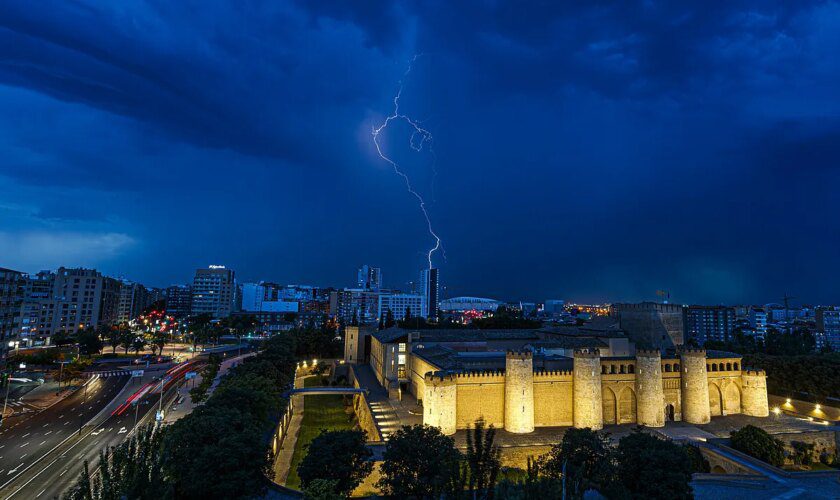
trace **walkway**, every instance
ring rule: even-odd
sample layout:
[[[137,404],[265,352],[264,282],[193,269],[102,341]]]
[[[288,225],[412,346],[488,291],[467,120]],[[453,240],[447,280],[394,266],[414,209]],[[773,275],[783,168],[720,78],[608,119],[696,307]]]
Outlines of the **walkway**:
[[[410,394],[406,392],[402,394],[402,400],[395,400],[388,398],[388,393],[378,382],[372,370],[369,365],[353,365],[352,369],[358,386],[368,390],[367,399],[372,411],[375,422],[384,440],[402,426],[418,424],[422,424],[422,408],[417,404],[417,400]]]
[[[366,389],[362,389],[343,387],[309,387],[307,388],[295,388],[288,392],[292,394],[317,395],[345,394],[349,395],[356,394],[364,394],[368,392]]]
[[[291,464],[303,416],[304,408],[304,395],[300,394],[293,394],[292,399],[293,411],[291,420],[288,427],[286,436],[283,440],[273,468],[275,476],[274,481],[279,484],[285,485],[291,466]],[[297,377],[294,382],[294,388],[297,389],[303,388],[304,383],[303,381],[304,377]]]

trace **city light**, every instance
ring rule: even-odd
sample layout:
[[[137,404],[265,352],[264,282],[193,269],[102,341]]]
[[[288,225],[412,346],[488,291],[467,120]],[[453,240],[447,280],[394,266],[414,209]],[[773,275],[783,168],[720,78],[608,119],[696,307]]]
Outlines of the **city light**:
[[[781,409],[778,407],[774,407],[772,410],[773,413],[777,415],[779,415],[781,413]]]

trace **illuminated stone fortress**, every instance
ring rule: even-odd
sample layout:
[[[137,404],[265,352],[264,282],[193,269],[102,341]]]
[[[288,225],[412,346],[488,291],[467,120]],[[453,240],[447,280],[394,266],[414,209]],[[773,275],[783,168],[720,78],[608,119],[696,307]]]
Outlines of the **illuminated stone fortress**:
[[[661,428],[669,420],[700,424],[708,423],[712,417],[740,413],[753,416],[768,416],[765,372],[744,369],[740,355],[732,353],[682,348],[664,356],[659,350],[636,350],[632,344],[610,332],[586,332],[574,335],[557,335],[549,330],[428,330],[414,331],[393,328],[371,333],[348,328],[345,357],[350,363],[369,362],[379,382],[395,399],[409,395],[422,404],[423,422],[438,427],[447,435],[466,428],[480,418],[511,433],[528,433],[539,427],[569,426],[597,429],[613,424],[636,424]]]

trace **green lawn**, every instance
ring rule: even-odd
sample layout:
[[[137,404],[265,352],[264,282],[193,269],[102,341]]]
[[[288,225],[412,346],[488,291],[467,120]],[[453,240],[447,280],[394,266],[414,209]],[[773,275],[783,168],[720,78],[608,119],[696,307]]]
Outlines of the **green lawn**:
[[[306,452],[305,447],[319,434],[321,429],[334,430],[354,429],[354,416],[346,414],[342,395],[312,395],[305,396],[304,413],[291,464],[291,468],[285,486],[296,489],[300,489],[300,480],[297,474],[297,466],[303,459]],[[305,386],[309,386],[310,377],[303,381]],[[315,382],[318,377],[311,377]]]
[[[327,377],[320,376],[316,375],[317,376],[308,376],[303,379],[303,384],[305,388],[312,387],[328,386],[329,385]]]

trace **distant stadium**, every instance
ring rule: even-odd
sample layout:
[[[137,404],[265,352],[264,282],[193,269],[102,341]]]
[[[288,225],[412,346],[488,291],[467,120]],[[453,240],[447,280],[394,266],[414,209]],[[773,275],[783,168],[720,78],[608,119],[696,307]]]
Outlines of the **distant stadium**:
[[[503,302],[496,300],[487,298],[462,296],[446,299],[440,302],[439,308],[441,311],[458,312],[474,311],[495,312],[500,305],[503,305]]]

